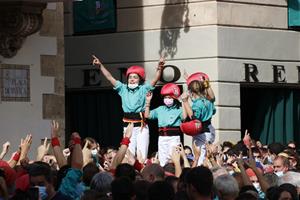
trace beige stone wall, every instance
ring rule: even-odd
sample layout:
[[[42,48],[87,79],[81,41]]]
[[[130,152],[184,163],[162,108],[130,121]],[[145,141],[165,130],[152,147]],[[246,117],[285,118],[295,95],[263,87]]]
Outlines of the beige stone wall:
[[[41,75],[44,76],[54,77],[54,93],[48,94],[43,94],[43,119],[54,119],[59,121],[61,125],[61,132],[62,138],[64,141],[65,115],[65,97],[64,68],[64,7],[63,3],[51,3],[48,7],[43,13],[44,22],[42,27],[40,31],[40,36],[51,37],[56,37],[57,50],[56,55],[41,55]]]

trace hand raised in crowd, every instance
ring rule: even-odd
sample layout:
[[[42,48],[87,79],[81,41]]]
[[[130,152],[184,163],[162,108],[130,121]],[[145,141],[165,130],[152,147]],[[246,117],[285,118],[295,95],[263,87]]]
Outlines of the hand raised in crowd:
[[[92,63],[93,65],[97,65],[101,66],[102,64],[99,59],[100,58],[98,58],[94,55],[92,55],[93,59]]]
[[[148,92],[146,95],[146,103],[150,103],[152,99],[153,95],[153,93],[152,92]]]
[[[142,155],[141,150],[137,150],[137,160],[141,163],[145,163],[145,160]]]
[[[214,157],[213,154],[213,148],[211,143],[210,145],[207,141],[205,144],[206,148],[206,157],[209,159]]]
[[[124,136],[130,138],[131,138],[134,125],[133,123],[129,123],[125,132]]]
[[[250,167],[251,169],[255,170],[256,168],[256,162],[254,158],[253,157],[251,148],[249,148],[248,153],[248,157],[250,158],[246,161],[247,160],[244,161],[246,165]]]
[[[3,146],[3,147],[2,151],[6,153],[8,152],[10,146],[10,142],[8,141],[4,143]]]
[[[57,137],[58,139],[60,137],[59,132],[59,123],[56,121],[54,119],[51,123],[51,137],[53,138]]]
[[[183,92],[180,97],[180,99],[184,102],[188,100],[189,96],[190,95],[186,92]]]
[[[63,152],[63,156],[66,158],[70,156],[70,149],[69,148],[65,148],[62,152]]]
[[[244,164],[245,164],[243,159],[240,157],[236,159],[236,163],[237,163],[239,169],[244,168]]]
[[[30,148],[32,141],[32,136],[33,135],[29,134],[24,138],[26,139],[21,138],[20,146],[21,152],[21,153],[23,152],[27,154]]]
[[[111,168],[111,162],[106,160],[105,162],[104,160],[103,166],[104,170],[109,171]]]
[[[10,142],[8,141],[4,143],[3,146],[2,151],[0,155],[0,159],[3,159],[5,155],[6,155],[8,151],[10,146]]]
[[[44,140],[43,144],[38,147],[37,152],[38,153],[37,156],[36,160],[38,161],[42,161],[43,157],[48,153],[50,147],[50,143],[48,143],[48,141],[47,136]]]
[[[131,151],[127,149],[125,156],[125,157],[122,162],[125,163],[123,162],[130,164],[130,165],[134,165],[134,164],[136,160],[135,156],[130,152]]]
[[[171,158],[174,164],[176,163],[180,163],[180,158],[181,156],[180,151],[180,147],[178,146],[174,146],[172,149],[172,151]]]
[[[193,141],[192,147],[195,159],[198,159],[199,158],[201,154],[201,150],[200,146],[198,146],[196,145],[196,141]]]
[[[184,151],[184,149],[182,143],[180,143],[177,147],[177,149],[180,154],[181,158],[187,157],[186,156],[186,155]]]
[[[83,160],[83,166],[84,166],[89,163],[93,161],[92,157],[92,153],[90,149],[88,147],[90,142],[87,140],[86,141],[82,150]]]
[[[189,162],[185,153],[184,148],[181,142],[178,146],[178,150],[180,154],[181,158],[182,158],[184,163],[183,164],[185,168],[187,168],[191,167]]]
[[[244,143],[248,149],[251,147],[251,141],[250,132],[249,134],[247,129],[246,128],[245,133],[243,140]]]
[[[157,151],[155,155],[151,160],[152,165],[154,163],[159,164],[160,162],[158,157],[158,153]]]
[[[164,57],[161,57],[158,64],[157,70],[162,70],[163,69],[165,64],[165,60]]]

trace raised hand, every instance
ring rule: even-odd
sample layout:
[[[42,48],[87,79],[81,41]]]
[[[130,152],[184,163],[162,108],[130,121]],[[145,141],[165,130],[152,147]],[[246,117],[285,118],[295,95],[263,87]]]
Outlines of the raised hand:
[[[246,148],[249,148],[251,147],[251,141],[250,132],[249,134],[247,129],[246,128],[245,133],[243,140],[244,144],[248,147]]]
[[[94,55],[92,55],[93,59],[92,63],[93,65],[97,65],[101,66],[102,64],[98,58]]]
[[[126,159],[127,157],[127,163],[131,165],[135,165],[134,164],[136,160],[135,156],[130,152],[131,151],[127,149],[127,151],[125,157]]]
[[[132,124],[134,123],[129,123],[125,132],[125,137],[131,138],[134,125]]]
[[[149,103],[150,103],[153,96],[153,93],[152,92],[148,92],[146,95],[146,102]]]
[[[161,57],[158,64],[157,70],[162,70],[163,69],[165,64],[165,60],[164,57]]]
[[[29,150],[32,142],[32,135],[30,134],[28,134],[25,139],[21,138],[21,141],[20,146],[21,152],[26,152],[26,154]]]
[[[3,158],[7,153],[9,149],[10,145],[10,142],[8,141],[4,143],[3,146],[2,151],[0,155],[0,159],[4,159]]]
[[[46,154],[48,153],[50,145],[50,143],[47,144],[48,138],[47,140],[47,136],[44,140],[43,144],[39,146],[37,150],[39,150],[36,152],[38,152],[36,160],[39,161],[41,161]]]
[[[195,158],[199,158],[201,154],[201,150],[200,146],[198,146],[196,145],[196,141],[193,141],[192,150],[193,148],[194,156]]]
[[[58,139],[60,137],[59,132],[59,123],[57,121],[53,120],[51,124],[51,137],[53,138],[57,137]]]
[[[180,97],[181,100],[184,101],[184,102],[188,100],[189,96],[189,94],[187,92],[183,92]]]
[[[89,141],[87,140],[82,150],[83,160],[83,166],[84,166],[90,162],[94,161],[92,159],[92,155],[91,151],[88,147],[89,145]]]
[[[70,149],[68,148],[67,148],[62,151],[63,153],[63,155],[66,159],[69,155],[70,157]]]
[[[144,160],[142,153],[141,152],[141,150],[137,150],[137,159],[140,163],[144,163],[145,162],[145,158]]]
[[[183,158],[187,156],[186,155],[184,151],[184,149],[182,143],[180,143],[177,147],[178,152],[179,152],[181,157]]]
[[[10,146],[10,142],[8,141],[4,143],[3,146],[3,152],[6,152],[7,153],[9,149]]]
[[[180,158],[181,154],[180,156],[180,151],[178,146],[174,146],[172,149],[171,160],[172,158],[173,163],[180,163]]]
[[[158,156],[158,152],[154,155],[156,156],[152,158],[151,161],[153,163],[159,164],[160,162]]]

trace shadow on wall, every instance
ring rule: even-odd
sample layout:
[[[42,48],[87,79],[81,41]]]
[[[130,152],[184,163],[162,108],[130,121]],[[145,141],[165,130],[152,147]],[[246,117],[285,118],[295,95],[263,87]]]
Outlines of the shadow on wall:
[[[177,41],[180,36],[180,32],[183,27],[185,33],[189,32],[189,11],[188,4],[189,0],[165,0],[165,5],[162,16],[161,25],[160,46],[159,55],[160,55],[165,57],[170,56],[172,59],[177,52]]]

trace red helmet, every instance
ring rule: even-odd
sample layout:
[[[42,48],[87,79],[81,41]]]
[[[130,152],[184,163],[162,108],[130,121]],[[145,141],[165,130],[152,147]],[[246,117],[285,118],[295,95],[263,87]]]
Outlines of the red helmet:
[[[192,81],[200,81],[200,82],[205,80],[209,80],[209,79],[208,75],[202,72],[199,72],[195,73],[189,76],[187,80],[187,85],[189,86]]]
[[[197,120],[192,120],[192,121],[181,123],[180,128],[183,133],[190,136],[194,136],[200,133],[202,129],[202,125],[201,121]]]
[[[145,79],[145,72],[144,68],[143,68],[140,66],[132,66],[128,68],[126,73],[126,77],[130,76],[128,75],[132,73],[138,74],[144,81]]]
[[[172,83],[168,83],[164,85],[161,90],[161,94],[162,96],[166,96],[168,95],[175,99],[177,99],[180,95],[180,89],[176,84]]]

